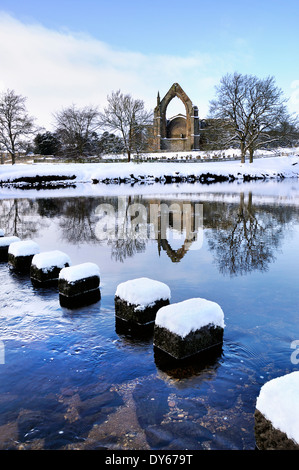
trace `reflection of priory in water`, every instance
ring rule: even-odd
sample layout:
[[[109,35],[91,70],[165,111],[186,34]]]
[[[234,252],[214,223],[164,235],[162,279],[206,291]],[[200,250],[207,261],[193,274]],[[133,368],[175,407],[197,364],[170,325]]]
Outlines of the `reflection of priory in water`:
[[[163,249],[172,262],[180,262],[191,248],[193,244],[199,242],[200,235],[199,231],[202,226],[202,204],[190,203],[180,202],[182,203],[174,203],[169,206],[165,204],[160,204],[159,209],[159,214],[157,218],[157,231],[156,236],[159,255]],[[176,249],[172,248],[171,244],[167,237],[167,228],[171,228],[176,235],[178,239],[182,240],[182,236],[184,233],[184,241],[180,248]]]
[[[153,240],[157,241],[159,256],[162,250],[166,252],[167,256],[174,262],[179,262],[186,254],[191,249],[197,249],[201,247],[202,241],[202,232],[203,208],[202,204],[186,201],[174,202],[165,200],[153,199],[145,201],[141,198],[140,200],[129,197],[118,197],[117,207],[111,206],[112,217],[109,218],[112,237],[107,242],[112,248],[112,255],[116,260],[123,261],[127,256],[132,256],[137,252],[144,251],[146,244],[149,240]],[[172,240],[177,244],[181,245],[178,249],[174,249]],[[98,206],[101,210],[103,206]]]

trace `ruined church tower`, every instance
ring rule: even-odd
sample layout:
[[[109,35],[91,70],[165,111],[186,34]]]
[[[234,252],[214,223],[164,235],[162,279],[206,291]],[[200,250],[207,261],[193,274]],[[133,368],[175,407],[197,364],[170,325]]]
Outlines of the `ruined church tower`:
[[[175,82],[161,101],[159,91],[157,97],[157,104],[154,110],[153,137],[153,147],[152,151],[156,152],[163,151],[182,151],[199,150],[199,136],[200,124],[197,106],[193,106],[192,102],[177,82]],[[167,120],[166,115],[167,108],[170,102],[174,97],[178,97],[183,102],[186,111],[186,115],[179,114]]]

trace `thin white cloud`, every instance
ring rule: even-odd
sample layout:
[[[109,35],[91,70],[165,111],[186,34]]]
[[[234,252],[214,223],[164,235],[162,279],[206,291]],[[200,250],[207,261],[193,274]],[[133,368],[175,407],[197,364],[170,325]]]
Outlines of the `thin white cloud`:
[[[221,64],[207,55],[195,52],[185,57],[152,54],[148,55],[130,51],[113,49],[107,44],[84,34],[79,34],[68,31],[52,31],[38,24],[24,24],[6,13],[0,11],[0,89],[13,89],[19,94],[28,97],[27,106],[30,113],[36,117],[39,124],[49,129],[53,120],[53,113],[73,103],[79,106],[93,104],[102,108],[106,103],[106,98],[111,91],[119,89],[145,101],[147,108],[155,107],[157,90],[163,96],[174,82],[179,82],[191,99],[199,108],[202,118],[207,113],[209,100],[213,97],[214,86],[224,71],[225,60],[221,58]]]

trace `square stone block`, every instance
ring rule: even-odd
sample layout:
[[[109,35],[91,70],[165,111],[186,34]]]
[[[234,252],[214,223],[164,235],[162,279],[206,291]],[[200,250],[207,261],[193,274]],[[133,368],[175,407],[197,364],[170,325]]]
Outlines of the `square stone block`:
[[[298,428],[299,416],[298,394],[299,386],[299,371],[296,371],[273,379],[265,383],[262,387],[256,401],[256,409],[254,414],[255,422],[255,434],[256,444],[259,450],[299,450],[299,426]]]
[[[139,325],[145,325],[150,323],[154,323],[157,312],[160,308],[169,304],[169,300],[167,298],[166,300],[160,299],[158,301],[154,301],[151,305],[140,309],[140,305],[127,303],[126,301],[115,296],[115,313],[118,318],[123,320],[123,321],[135,323]]]
[[[61,306],[70,309],[74,309],[90,305],[97,302],[101,299],[101,293],[99,288],[97,288],[83,293],[71,296],[67,296],[61,293],[59,293],[59,301]]]
[[[214,302],[199,298],[195,298],[161,308],[157,313],[155,322],[154,333],[154,346],[172,357],[176,359],[184,359],[199,353],[205,350],[219,345],[223,342],[224,324],[224,317],[223,312],[219,305]]]
[[[71,261],[68,255],[58,250],[52,250],[54,251],[45,252],[37,254],[33,257],[31,264],[30,273],[31,280],[34,285],[39,286],[50,284],[58,283],[59,274],[62,269],[71,265]]]
[[[63,268],[60,272],[58,280],[59,296],[61,305],[71,308],[89,303],[94,303],[100,299],[100,272],[98,266],[93,263],[84,263],[82,264]]]
[[[158,310],[162,307],[169,304],[170,296],[170,290],[168,286],[162,282],[146,278],[139,278],[127,281],[118,285],[115,295],[115,315],[121,320],[139,325],[145,325],[154,322]]]
[[[287,436],[287,434],[274,427],[270,420],[267,419],[259,410],[255,410],[254,416],[255,424],[254,426],[255,434],[256,445],[259,450],[299,450],[299,444],[295,442]]]
[[[11,243],[8,249],[8,263],[17,271],[24,272],[30,271],[31,263],[34,255],[40,252],[40,249],[38,244],[30,240],[24,241],[18,241]]]
[[[64,279],[59,279],[58,284],[59,288],[59,292],[65,296],[70,297],[82,294],[93,290],[99,288],[100,280],[98,276],[90,276],[85,278],[77,280],[71,283]]]
[[[190,332],[184,339],[175,333],[171,332],[165,328],[155,326],[154,331],[154,346],[160,349],[176,359],[183,359],[192,356],[212,347],[215,347],[223,342],[223,329],[219,327],[211,326],[203,326],[197,330]]]
[[[2,236],[4,237],[0,237],[0,261],[7,261],[8,259],[8,250],[11,243],[18,241],[20,241],[20,238],[16,236]]]

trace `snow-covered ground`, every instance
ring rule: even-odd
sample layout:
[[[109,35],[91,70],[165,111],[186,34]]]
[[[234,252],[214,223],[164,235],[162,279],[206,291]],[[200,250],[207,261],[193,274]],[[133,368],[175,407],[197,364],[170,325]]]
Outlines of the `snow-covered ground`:
[[[190,200],[198,198],[199,193],[202,202],[206,201],[226,198],[226,201],[237,201],[241,192],[253,192],[255,203],[264,202],[270,202],[299,205],[299,187],[298,183],[299,169],[299,155],[289,155],[287,156],[256,158],[252,164],[246,163],[242,164],[237,160],[233,161],[205,162],[145,162],[140,164],[134,163],[100,163],[70,164],[48,163],[5,165],[0,165],[0,182],[4,183],[0,187],[0,199],[23,197],[35,198],[44,197],[66,197],[87,196],[95,197],[132,196],[137,195],[150,198],[154,195],[174,200],[187,198]],[[65,176],[73,179],[66,181],[66,186],[62,188],[57,185],[61,180],[55,181],[42,189],[25,183],[9,184],[13,180],[24,177],[34,178],[55,175],[59,178]],[[235,179],[233,184],[231,181],[213,182],[213,184],[189,184],[188,175],[202,175],[207,173],[225,176],[233,175]],[[166,180],[165,175],[172,177],[181,176],[181,181],[165,184]],[[244,182],[244,175],[249,175],[253,177],[263,178],[263,180]],[[95,179],[100,184],[92,184]],[[121,183],[122,180],[133,184]],[[104,184],[107,182],[117,184]]]
[[[201,175],[212,175],[228,177],[232,176],[236,179],[244,180],[244,176],[263,178],[292,177],[298,177],[299,173],[299,155],[289,155],[287,156],[256,158],[252,164],[247,162],[243,164],[238,160],[228,161],[184,162],[164,162],[160,161],[139,163],[130,162],[116,163],[74,163],[68,164],[50,163],[46,163],[6,165],[1,165],[0,170],[0,183],[6,183],[11,182],[24,177],[29,178],[55,176],[59,178],[73,178],[70,182],[75,183],[92,182],[96,181],[101,182],[113,181],[114,179],[145,181],[149,182],[168,177],[176,177],[187,178],[193,176],[198,177]]]

